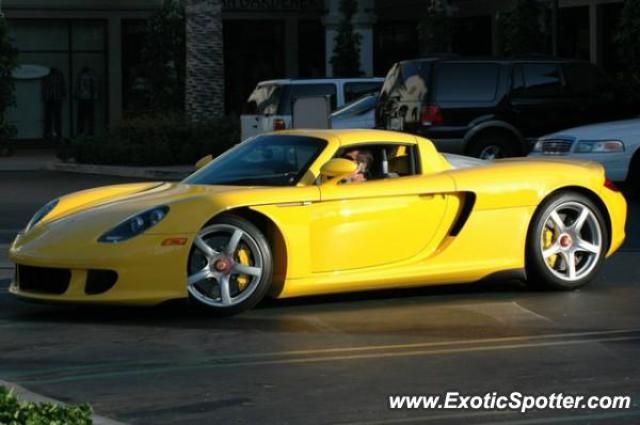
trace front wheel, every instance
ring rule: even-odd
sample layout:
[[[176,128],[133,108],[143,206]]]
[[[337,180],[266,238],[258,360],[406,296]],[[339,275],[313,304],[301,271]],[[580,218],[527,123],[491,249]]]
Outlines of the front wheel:
[[[600,210],[590,199],[578,193],[568,192],[555,195],[545,201],[534,217],[529,233],[527,251],[527,266],[528,283],[533,286],[567,290],[580,288],[593,279],[601,266],[606,253],[608,234],[604,219]]]
[[[271,251],[267,240],[260,230],[250,222],[237,216],[226,215],[218,218],[201,230],[195,239],[190,253],[187,270],[188,274],[187,287],[191,300],[216,315],[232,315],[250,309],[263,299],[271,286],[273,263]]]

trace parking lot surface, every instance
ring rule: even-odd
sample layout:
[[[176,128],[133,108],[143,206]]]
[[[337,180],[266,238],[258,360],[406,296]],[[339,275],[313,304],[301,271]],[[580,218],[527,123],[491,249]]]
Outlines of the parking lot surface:
[[[627,243],[605,266],[600,276],[586,288],[573,292],[535,292],[518,282],[495,281],[478,284],[264,302],[256,310],[223,320],[194,312],[181,303],[142,309],[62,307],[21,303],[5,293],[13,270],[5,266],[0,272],[0,379],[18,383],[32,391],[67,402],[90,402],[100,415],[133,424],[394,424],[399,423],[490,424],[640,424],[640,249],[640,205],[632,204]],[[517,391],[526,394],[631,395],[634,404],[629,410],[543,410],[526,413],[462,410],[389,410],[388,395],[441,395],[448,390],[471,395]],[[127,181],[123,179],[44,172],[18,173],[0,173],[0,245],[6,246],[37,208],[55,196],[82,188]]]

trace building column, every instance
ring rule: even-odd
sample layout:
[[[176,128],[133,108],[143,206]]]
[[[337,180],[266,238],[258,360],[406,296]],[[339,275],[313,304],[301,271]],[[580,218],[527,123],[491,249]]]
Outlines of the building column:
[[[108,126],[112,128],[119,125],[122,119],[123,105],[122,93],[123,89],[122,74],[122,22],[120,17],[111,17],[108,21],[108,70],[107,83],[108,91],[107,95],[108,103]]]
[[[295,18],[287,18],[285,24],[285,68],[285,73],[288,78],[294,78],[299,76],[298,51],[299,50],[298,45],[298,20]]]
[[[360,59],[361,69],[366,77],[373,76],[374,68],[374,38],[373,27],[376,21],[374,10],[375,5],[373,0],[360,0],[361,9],[354,17],[354,24],[356,32],[360,34],[361,38],[360,51]]]
[[[359,0],[359,9],[353,19],[354,29],[357,33],[361,35],[360,56],[360,61],[361,69],[365,76],[373,76],[374,58],[373,26],[376,20],[374,12],[375,5],[373,0]],[[332,67],[330,61],[333,54],[338,25],[340,21],[341,17],[339,9],[340,0],[325,0],[325,6],[327,13],[322,20],[325,26],[325,72],[328,77],[333,76]]]
[[[600,65],[602,62],[602,45],[601,41],[602,33],[602,18],[600,8],[594,1],[589,6],[589,34],[590,56],[590,60],[592,63]]]

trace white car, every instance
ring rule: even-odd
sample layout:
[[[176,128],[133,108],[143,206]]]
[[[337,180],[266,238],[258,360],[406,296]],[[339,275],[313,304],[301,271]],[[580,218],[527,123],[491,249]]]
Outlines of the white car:
[[[356,128],[371,129],[375,128],[375,110],[378,98],[378,93],[373,93],[356,100],[333,113],[330,117],[331,128],[342,129]]]
[[[385,78],[321,78],[319,79],[285,79],[260,82],[249,97],[245,105],[241,118],[241,130],[242,140],[263,133],[291,128],[292,124],[292,105],[297,98],[317,96],[330,96],[332,111],[367,94],[380,91]]]
[[[529,156],[559,156],[598,162],[605,166],[607,177],[611,180],[617,182],[624,182],[636,188],[640,185],[640,118],[596,124],[569,129],[545,136],[537,140],[532,151]]]

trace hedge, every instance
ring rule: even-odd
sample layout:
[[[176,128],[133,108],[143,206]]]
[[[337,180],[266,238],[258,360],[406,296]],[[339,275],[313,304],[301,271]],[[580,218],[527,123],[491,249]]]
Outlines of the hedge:
[[[22,402],[17,399],[13,392],[4,387],[0,387],[0,425],[92,425],[92,408],[88,405],[66,406],[49,403],[42,403]]]
[[[216,120],[200,124],[190,124],[177,115],[157,115],[155,116],[144,116],[125,120],[119,127],[110,131],[104,137],[80,137],[66,143],[59,151],[58,156],[64,160],[74,159],[77,163],[85,163],[111,165],[172,165],[193,164],[203,156],[211,154],[215,157],[240,142],[239,120],[233,117]]]

